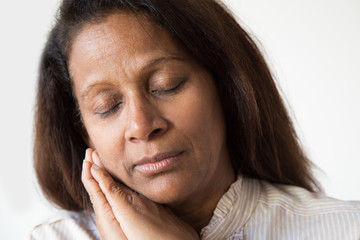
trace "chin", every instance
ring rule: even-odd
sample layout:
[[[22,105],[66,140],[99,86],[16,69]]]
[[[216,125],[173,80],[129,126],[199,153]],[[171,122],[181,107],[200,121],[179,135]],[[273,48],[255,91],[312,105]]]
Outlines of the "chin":
[[[156,176],[150,180],[140,189],[138,189],[141,194],[153,201],[160,204],[172,205],[173,204],[178,204],[187,200],[194,187],[194,184],[189,184],[192,182],[188,176],[183,176],[176,174],[161,174]]]

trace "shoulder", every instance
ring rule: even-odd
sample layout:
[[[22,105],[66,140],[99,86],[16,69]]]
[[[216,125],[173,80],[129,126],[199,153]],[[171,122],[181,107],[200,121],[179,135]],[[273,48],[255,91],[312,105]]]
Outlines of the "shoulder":
[[[31,232],[31,239],[81,239],[100,239],[99,235],[97,231],[95,223],[95,219],[86,212],[78,212],[62,211],[57,214],[41,224],[37,225]]]
[[[360,202],[356,201],[344,201],[332,198],[327,196],[322,193],[317,193],[311,192],[303,188],[289,185],[273,184],[264,181],[260,181],[261,189],[261,194],[259,198],[259,203],[269,206],[280,206],[290,212],[295,214],[306,215],[314,215],[332,213],[355,213],[360,219]]]
[[[252,226],[268,230],[273,226],[282,226],[278,234],[292,234],[295,236],[301,236],[301,239],[312,239],[311,236],[318,236],[314,239],[359,239],[360,235],[360,202],[352,201],[344,201],[332,198],[320,193],[314,193],[300,187],[277,184],[273,184],[259,180],[258,184],[261,190],[257,205],[253,219],[249,222]]]

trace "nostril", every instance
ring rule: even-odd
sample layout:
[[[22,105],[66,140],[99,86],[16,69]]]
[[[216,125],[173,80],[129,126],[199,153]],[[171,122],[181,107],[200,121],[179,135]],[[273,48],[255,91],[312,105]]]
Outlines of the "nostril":
[[[154,129],[149,136],[149,140],[150,139],[152,138],[160,135],[160,132],[162,132],[162,128],[156,128],[158,129]]]
[[[156,136],[160,135],[160,133],[161,133],[163,129],[161,128],[156,128],[158,129],[154,129],[150,134],[147,139],[150,139]],[[140,139],[141,138],[134,137],[130,137],[130,141],[135,141]]]
[[[160,128],[156,128],[158,129],[154,129],[151,133],[149,137],[152,138],[150,137],[154,137],[160,135],[160,132],[163,130]]]
[[[152,134],[156,134],[160,132],[161,130],[161,128],[156,128],[158,129],[153,130]]]

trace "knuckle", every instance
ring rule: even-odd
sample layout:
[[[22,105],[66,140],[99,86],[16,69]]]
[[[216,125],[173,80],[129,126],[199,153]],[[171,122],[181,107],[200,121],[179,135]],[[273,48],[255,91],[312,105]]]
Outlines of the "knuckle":
[[[116,183],[114,182],[112,183],[111,183],[109,187],[111,192],[123,199],[125,200],[125,202],[132,204],[134,203],[134,196],[126,191],[120,186]]]
[[[109,185],[108,189],[110,192],[111,193],[117,195],[115,196],[120,196],[121,198],[125,198],[127,194],[124,191],[117,183],[113,182]]]
[[[121,193],[122,191],[118,185],[118,184],[115,183],[111,183],[110,186],[110,191],[114,193]]]
[[[134,202],[134,198],[132,194],[127,194],[126,199],[128,203],[133,204]]]
[[[126,200],[129,204],[133,205],[134,201],[134,196],[131,194],[126,194]]]

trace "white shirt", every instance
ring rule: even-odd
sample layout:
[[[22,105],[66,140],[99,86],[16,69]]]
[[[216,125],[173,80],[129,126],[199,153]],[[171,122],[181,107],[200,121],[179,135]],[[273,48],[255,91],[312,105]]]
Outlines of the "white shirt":
[[[221,198],[210,222],[201,232],[201,239],[251,240],[270,239],[277,240],[281,239],[292,240],[298,239],[315,240],[329,240],[333,239],[346,240],[360,240],[360,202],[347,202],[334,199],[315,193],[311,193],[305,189],[293,186],[280,185],[252,179],[248,179],[239,177],[226,194]]]
[[[320,194],[312,193],[302,188],[292,186],[273,184],[263,181],[238,177],[237,181],[233,184],[220,200],[210,222],[201,232],[201,239],[208,240],[257,240],[270,239],[277,240],[281,239],[292,240],[306,239],[323,240],[337,239],[346,240],[360,240],[360,202],[346,202],[330,198]],[[101,239],[96,229],[95,221],[85,213],[77,213],[69,212],[34,228],[30,239]]]

